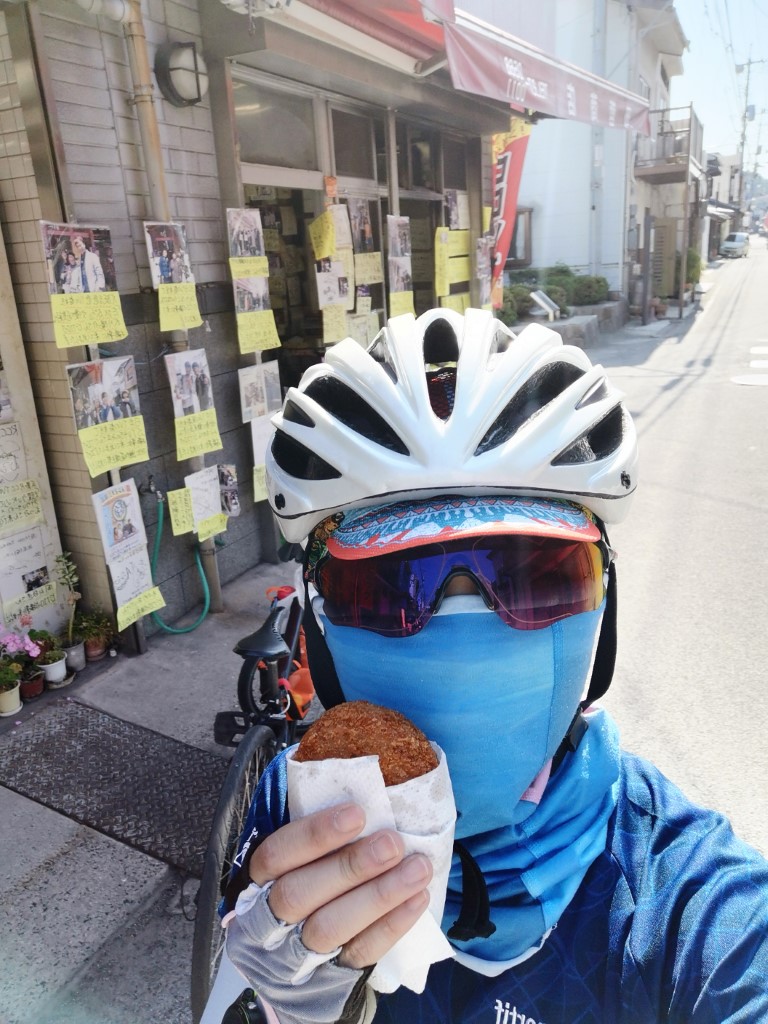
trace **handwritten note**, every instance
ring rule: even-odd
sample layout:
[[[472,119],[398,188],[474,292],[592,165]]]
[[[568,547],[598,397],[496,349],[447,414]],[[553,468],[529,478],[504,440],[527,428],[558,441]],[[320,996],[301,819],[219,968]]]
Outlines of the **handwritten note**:
[[[121,631],[144,616],[165,607],[165,602],[159,589],[155,587],[141,594],[117,608],[117,629]]]
[[[177,452],[177,458],[181,461],[222,448],[215,409],[212,408],[201,412],[175,418]]]
[[[334,220],[330,212],[326,211],[309,224],[309,233],[315,260],[320,260],[328,257],[335,252],[336,247],[335,230]]]
[[[452,309],[463,314],[470,304],[470,292],[464,292],[456,294],[440,297],[440,307]]]
[[[441,227],[436,229],[434,250],[435,254],[435,292],[437,296],[447,295],[449,291],[448,272],[449,246],[449,237],[451,233],[448,228]]]
[[[415,313],[413,295],[413,291],[406,291],[402,292],[390,292],[389,300],[390,308],[390,316],[395,316],[407,313]]]
[[[267,256],[260,257],[232,257],[228,260],[233,280],[255,277],[269,277],[269,268]]]
[[[29,592],[2,602],[4,620],[8,624],[17,619],[22,615],[28,615],[56,603],[56,583],[50,582],[40,586]]]
[[[241,354],[246,354],[280,347],[281,343],[277,331],[273,311],[271,309],[237,314],[238,341]]]
[[[384,279],[383,272],[382,256],[380,252],[374,252],[370,253],[358,253],[354,255],[355,278],[357,285],[381,283]]]
[[[253,470],[253,479],[254,501],[256,503],[268,499],[268,492],[266,480],[266,465],[256,465]]]
[[[322,307],[323,337],[324,344],[329,345],[344,339],[348,335],[347,324],[347,315],[344,306],[337,305]]]
[[[199,522],[198,527],[198,541],[203,541],[214,535],[218,534],[225,531],[227,527],[228,517],[225,513],[217,513]]]
[[[94,477],[111,469],[140,462],[148,461],[149,456],[143,416],[138,415],[91,426],[78,431],[85,461],[91,476]]]
[[[193,282],[172,284],[162,284],[158,286],[158,291],[160,330],[165,331],[178,330],[200,326],[202,321],[197,302],[195,287]]]
[[[450,230],[448,239],[449,255],[453,257],[461,255],[467,255],[470,250],[470,234],[469,230]]]
[[[28,479],[17,482],[0,486],[0,538],[19,531],[29,526],[44,522],[39,486],[35,480]]]
[[[91,293],[51,295],[55,344],[59,348],[115,341],[126,337],[128,333],[123,316],[119,293],[115,292],[95,292]]]
[[[469,256],[460,256],[449,259],[448,264],[448,278],[449,284],[453,284],[468,281],[470,280],[471,272],[470,260]]]
[[[166,495],[171,520],[172,532],[175,536],[194,531],[194,525],[191,492],[185,487],[170,491]]]

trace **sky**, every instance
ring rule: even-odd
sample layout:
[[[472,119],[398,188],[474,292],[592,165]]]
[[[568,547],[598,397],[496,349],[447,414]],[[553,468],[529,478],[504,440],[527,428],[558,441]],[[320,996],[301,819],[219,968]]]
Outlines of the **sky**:
[[[755,106],[755,119],[747,124],[744,167],[754,171],[756,160],[758,172],[768,178],[768,0],[673,0],[684,33],[689,41],[689,47],[683,57],[684,73],[671,79],[671,106],[678,107],[693,103],[694,112],[703,125],[704,150],[729,155],[737,153],[740,145],[745,107],[747,68],[737,74],[735,66],[750,61],[748,103]],[[757,155],[757,146],[762,146],[763,154]]]

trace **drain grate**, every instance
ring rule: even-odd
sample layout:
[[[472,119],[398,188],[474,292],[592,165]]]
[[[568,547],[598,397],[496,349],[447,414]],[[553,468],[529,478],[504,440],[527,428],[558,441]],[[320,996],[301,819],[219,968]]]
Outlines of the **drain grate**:
[[[66,698],[40,710],[28,723],[1,738],[0,747],[0,784],[96,830],[200,878],[212,816],[228,765],[225,759]]]

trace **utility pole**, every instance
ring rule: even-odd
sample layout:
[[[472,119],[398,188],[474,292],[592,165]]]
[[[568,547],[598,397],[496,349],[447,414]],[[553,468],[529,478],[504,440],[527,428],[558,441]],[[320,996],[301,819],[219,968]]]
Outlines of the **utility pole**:
[[[741,214],[744,190],[745,149],[747,125],[749,119],[749,97],[750,75],[752,65],[768,63],[766,59],[754,60],[750,59],[744,64],[736,65],[736,72],[740,73],[746,68],[745,102],[742,120],[742,128],[740,144],[739,163],[738,207]]]

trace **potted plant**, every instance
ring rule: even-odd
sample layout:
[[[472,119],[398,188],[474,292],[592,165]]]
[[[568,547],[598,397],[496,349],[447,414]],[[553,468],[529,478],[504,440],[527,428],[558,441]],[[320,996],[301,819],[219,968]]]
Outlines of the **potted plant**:
[[[43,668],[46,685],[50,688],[56,688],[67,684],[73,678],[67,676],[67,667],[66,652],[60,648],[53,648],[40,656],[39,661]]]
[[[67,629],[61,640],[61,648],[65,653],[67,661],[67,667],[74,671],[82,670],[86,664],[83,639],[75,634],[74,626],[77,603],[81,597],[79,590],[79,577],[77,568],[69,552],[63,552],[55,558],[56,565],[57,581],[67,592],[66,600],[69,607],[69,617]]]
[[[78,614],[75,620],[75,633],[83,638],[87,662],[99,660],[106,656],[109,647],[115,635],[115,629],[113,619],[101,610],[95,610],[91,612]]]
[[[16,674],[20,688],[20,696],[25,700],[32,700],[43,691],[43,679],[42,670],[37,663],[37,659],[41,653],[41,648],[23,628],[21,631],[9,631],[0,638],[0,657],[11,672]],[[9,677],[9,672],[5,672],[6,682]]]
[[[4,717],[16,714],[22,707],[20,696],[20,678],[22,667],[19,663],[12,660],[10,655],[1,655],[0,660],[0,716]]]

